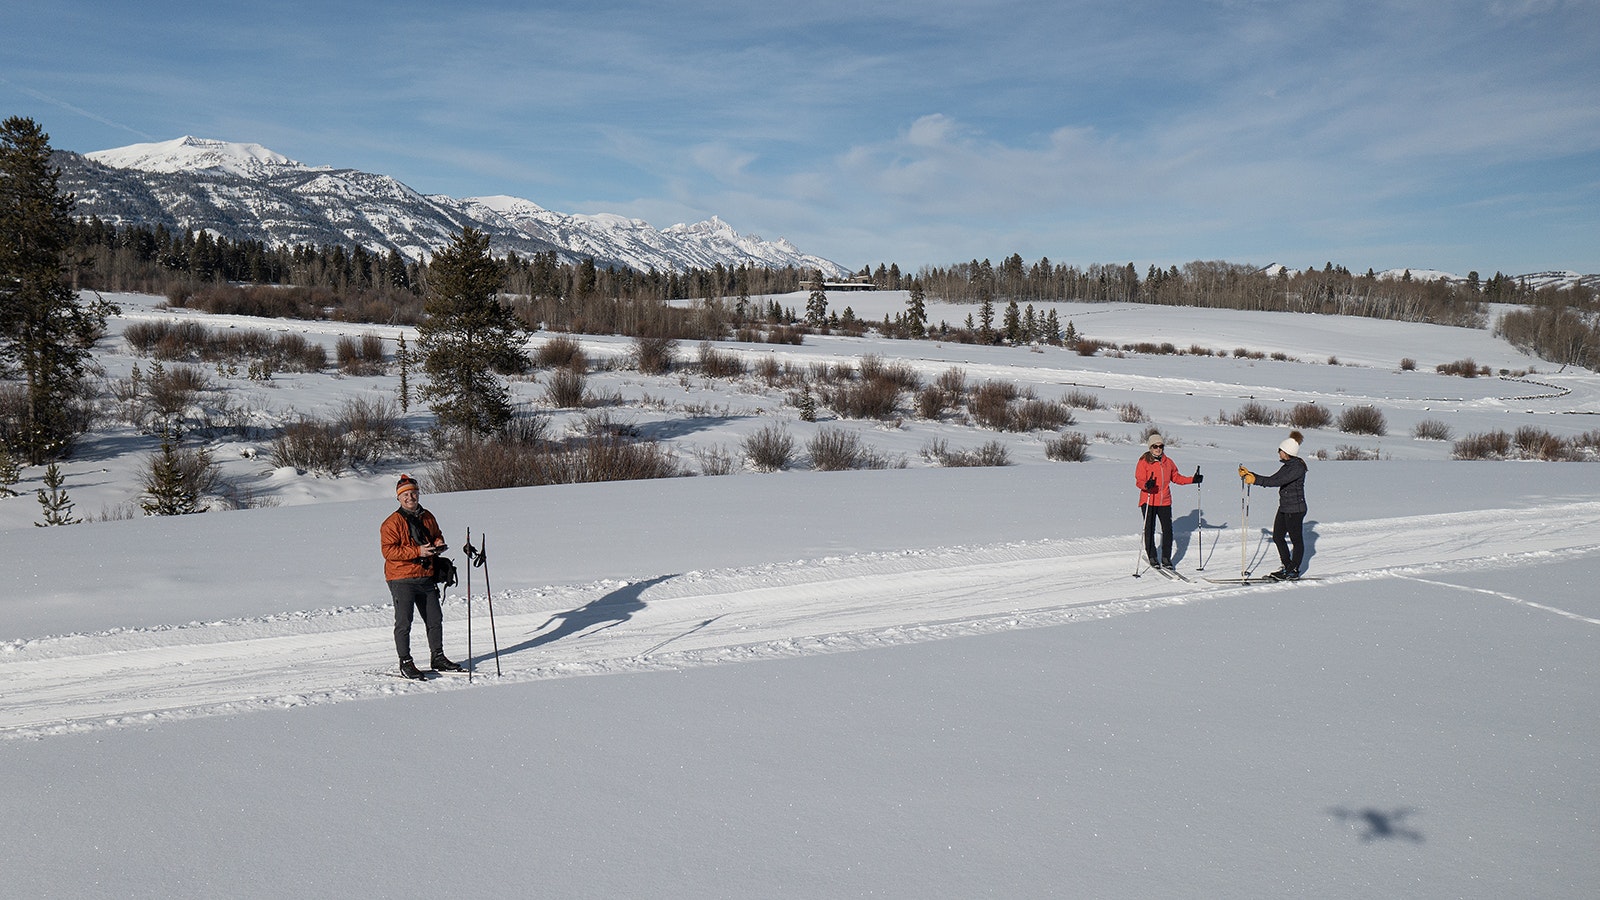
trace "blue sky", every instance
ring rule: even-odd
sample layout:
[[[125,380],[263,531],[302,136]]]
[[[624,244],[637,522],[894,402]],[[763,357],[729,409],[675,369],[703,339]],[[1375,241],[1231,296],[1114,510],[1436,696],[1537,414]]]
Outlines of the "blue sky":
[[[58,148],[86,152],[187,135],[260,144],[302,162],[390,174],[420,191],[462,197],[509,193],[561,212],[629,214],[660,227],[719,216],[741,232],[780,238],[853,268],[894,262],[904,269],[1020,254],[1028,261],[1173,265],[1197,259],[1318,267],[1329,261],[1360,271],[1404,267],[1516,274],[1559,268],[1600,274],[1600,4],[1593,0],[1358,2],[986,0],[794,0],[784,3],[495,2],[143,3],[9,3],[0,13],[0,113],[35,118]]]

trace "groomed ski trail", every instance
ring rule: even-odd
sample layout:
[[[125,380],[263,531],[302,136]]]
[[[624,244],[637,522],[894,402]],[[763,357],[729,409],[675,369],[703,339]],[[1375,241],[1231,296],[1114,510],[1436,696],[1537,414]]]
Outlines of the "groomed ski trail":
[[[473,645],[479,685],[585,675],[656,670],[857,650],[1018,628],[1057,625],[1276,590],[1305,591],[1352,580],[1430,576],[1561,554],[1600,553],[1600,502],[1333,523],[1310,522],[1316,583],[1241,586],[1128,577],[1127,558],[1133,535],[861,554],[730,569],[665,574],[652,579],[496,592],[494,599],[503,678],[496,679],[482,589],[473,602]],[[391,608],[378,603],[239,620],[15,640],[0,644],[0,738],[35,737],[190,718],[469,687],[467,678],[407,682],[371,674],[393,665]],[[446,597],[446,650],[458,659],[465,655],[467,622],[463,585]],[[1227,576],[1239,536],[1225,537],[1206,547],[1206,571]],[[415,629],[412,647],[426,653],[420,627]],[[1252,532],[1251,551],[1264,539]]]

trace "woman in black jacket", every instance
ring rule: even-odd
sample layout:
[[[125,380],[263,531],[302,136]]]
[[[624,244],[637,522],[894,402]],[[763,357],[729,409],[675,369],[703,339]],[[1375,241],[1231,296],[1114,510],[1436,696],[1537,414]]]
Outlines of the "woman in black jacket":
[[[1239,466],[1239,473],[1246,483],[1279,488],[1279,506],[1274,522],[1272,538],[1280,556],[1282,567],[1266,577],[1272,580],[1294,580],[1300,577],[1304,556],[1303,522],[1308,511],[1304,490],[1307,465],[1299,455],[1303,435],[1297,429],[1277,448],[1281,466],[1273,475],[1257,475],[1243,465]]]

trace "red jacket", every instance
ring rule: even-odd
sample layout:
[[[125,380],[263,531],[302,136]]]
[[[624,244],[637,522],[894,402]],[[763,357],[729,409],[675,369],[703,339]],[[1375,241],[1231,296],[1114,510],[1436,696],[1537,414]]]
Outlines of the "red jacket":
[[[396,510],[380,526],[380,540],[386,581],[409,579],[431,579],[433,574],[432,566],[424,561],[421,551],[421,545],[413,538],[409,525],[403,512]],[[432,513],[423,508],[420,512],[423,527],[432,538],[433,543],[443,542],[443,536],[440,527]]]
[[[1181,474],[1172,458],[1164,454],[1159,460],[1152,460],[1148,452],[1140,456],[1136,466],[1135,483],[1139,491],[1139,506],[1172,506],[1170,484],[1175,483],[1183,485],[1194,483],[1192,478]],[[1152,478],[1155,479],[1157,491],[1153,494],[1145,491],[1145,483]]]

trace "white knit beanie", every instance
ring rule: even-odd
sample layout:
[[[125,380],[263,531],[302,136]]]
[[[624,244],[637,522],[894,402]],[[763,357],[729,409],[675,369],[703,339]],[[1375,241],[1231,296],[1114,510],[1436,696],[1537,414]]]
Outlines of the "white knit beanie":
[[[1286,439],[1280,444],[1278,449],[1283,452],[1292,457],[1298,457],[1299,455],[1301,434],[1297,431],[1291,433],[1290,437]]]

